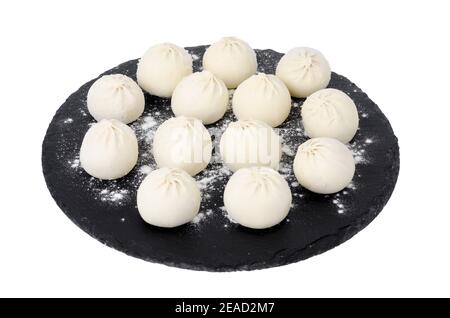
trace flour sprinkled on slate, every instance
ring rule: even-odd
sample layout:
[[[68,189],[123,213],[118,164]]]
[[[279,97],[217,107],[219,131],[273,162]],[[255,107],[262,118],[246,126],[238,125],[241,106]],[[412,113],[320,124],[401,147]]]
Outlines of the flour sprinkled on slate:
[[[79,168],[80,164],[80,161],[77,156],[76,158],[72,160],[68,160],[68,163],[72,169],[73,167],[74,169]]]
[[[84,179],[84,186],[90,190],[93,196],[105,204],[118,205],[133,199],[141,182],[149,173],[158,168],[151,152],[151,147],[155,132],[161,123],[173,116],[169,99],[159,98],[145,94],[146,102],[146,108],[142,116],[129,126],[135,131],[139,145],[139,156],[137,166],[123,179],[109,181],[101,180],[91,177]],[[195,178],[202,194],[202,200],[200,212],[191,223],[196,229],[200,229],[203,223],[207,223],[208,219],[218,217],[223,219],[224,230],[238,224],[229,217],[224,207],[214,202],[223,202],[223,194],[224,186],[233,173],[220,161],[219,148],[220,138],[229,123],[236,120],[231,108],[234,90],[229,90],[229,103],[227,112],[221,120],[207,127],[213,142],[213,149],[212,160],[205,170],[198,174]],[[301,120],[301,109],[304,99],[293,98],[291,112],[287,120],[279,127],[275,129],[282,139],[282,155],[279,170],[290,186],[293,196],[293,207],[306,203],[311,196],[315,195],[304,189],[297,181],[293,172],[293,162],[298,146],[307,140]],[[370,145],[377,141],[372,138],[359,136],[359,130],[353,141],[348,145],[354,157],[356,166],[369,164],[371,159],[370,152]],[[342,192],[325,197],[337,214],[345,214],[346,208],[351,202],[350,192],[356,189],[360,175],[356,173],[353,182]],[[79,149],[69,149],[62,141],[60,152],[61,160],[66,160],[68,169],[72,169],[77,174],[86,174],[81,167],[79,157]],[[276,66],[272,61],[279,59],[278,55],[270,50],[265,51],[257,51],[258,65],[258,72],[274,74]],[[192,51],[188,48],[188,52],[192,55],[194,71],[202,71],[201,62],[204,55]],[[350,97],[363,92],[353,87],[337,87],[332,80],[329,86],[344,90]],[[364,109],[356,103],[361,121],[369,117],[370,110]],[[89,115],[85,100],[80,100],[79,111],[83,117]],[[71,125],[75,120],[70,117],[62,121],[62,125]],[[96,121],[92,119],[86,126],[86,131]],[[135,74],[127,73],[126,75],[136,79]]]
[[[86,113],[85,109],[81,108],[80,111],[83,117],[84,116],[88,116],[87,111]]]
[[[139,168],[139,172],[144,175],[148,175],[150,173],[154,170],[154,168],[148,165],[144,165]]]

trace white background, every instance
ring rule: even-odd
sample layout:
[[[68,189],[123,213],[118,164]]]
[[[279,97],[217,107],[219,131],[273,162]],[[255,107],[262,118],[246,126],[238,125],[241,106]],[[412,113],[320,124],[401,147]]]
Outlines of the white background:
[[[0,296],[130,296],[167,297],[222,296],[226,297],[331,296],[450,296],[449,184],[448,157],[450,47],[449,42],[450,19],[448,1],[280,1],[194,1],[79,1],[2,1],[0,5],[1,178],[0,225]],[[401,171],[397,186],[387,206],[370,226],[346,243],[326,253],[303,262],[283,267],[251,272],[221,273],[197,272],[172,268],[135,259],[100,244],[71,223],[56,205],[47,190],[41,171],[41,145],[48,123],[65,98],[82,84],[123,61],[138,57],[152,44],[168,41],[184,46],[208,44],[225,35],[233,35],[243,38],[255,48],[270,48],[283,52],[295,46],[312,46],[323,52],[336,72],[344,74],[357,83],[381,108],[390,120],[399,139],[401,150]]]

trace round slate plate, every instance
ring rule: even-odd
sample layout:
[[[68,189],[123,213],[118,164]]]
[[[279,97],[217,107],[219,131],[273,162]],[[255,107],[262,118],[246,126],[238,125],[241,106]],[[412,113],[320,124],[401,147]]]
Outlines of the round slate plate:
[[[201,212],[194,222],[174,229],[163,229],[148,225],[140,218],[136,206],[136,191],[145,174],[156,167],[151,153],[152,135],[159,124],[173,115],[170,109],[170,100],[146,95],[146,109],[144,115],[130,126],[135,130],[139,140],[140,152],[138,164],[130,174],[116,181],[101,181],[91,177],[79,166],[78,153],[84,135],[94,121],[87,111],[86,95],[94,80],[87,83],[69,97],[56,113],[49,127],[43,143],[42,156],[43,173],[51,194],[64,213],[83,230],[101,242],[127,254],[145,260],[188,269],[218,271],[251,270],[283,265],[305,259],[328,250],[347,240],[371,222],[386,204],[394,188],[399,172],[399,150],[397,140],[387,119],[376,105],[354,84],[344,77],[333,73],[329,86],[345,91],[356,103],[360,118],[360,129],[350,145],[357,163],[355,176],[352,184],[340,193],[329,195],[319,195],[309,192],[298,185],[292,171],[292,162],[298,145],[308,138],[304,135],[300,119],[301,99],[293,99],[293,106],[289,119],[277,130],[283,139],[284,151],[280,171],[290,184],[293,195],[293,205],[287,219],[275,227],[265,230],[249,230],[231,222],[224,211],[222,193],[230,173],[214,155],[215,160],[196,178],[203,192]],[[259,72],[273,73],[282,54],[269,50],[256,50]],[[229,110],[223,120],[208,127],[216,145],[220,138],[220,134],[234,117]],[[131,60],[104,73],[122,73],[135,79],[137,60]],[[193,55],[195,72],[200,70],[202,57],[207,46],[186,48]]]

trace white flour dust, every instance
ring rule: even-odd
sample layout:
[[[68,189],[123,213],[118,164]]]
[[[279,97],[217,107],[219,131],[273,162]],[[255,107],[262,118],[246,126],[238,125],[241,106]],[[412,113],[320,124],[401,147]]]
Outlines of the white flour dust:
[[[139,168],[139,172],[144,175],[148,175],[150,173],[154,170],[151,166],[147,165],[144,165]]]
[[[118,190],[114,190],[104,189],[100,191],[99,195],[101,200],[104,201],[109,201],[114,202],[123,200],[128,194],[129,191],[124,189]]]
[[[232,218],[227,212],[225,206],[222,206],[219,208],[223,216],[227,219],[229,223],[233,224],[237,224],[237,222],[233,219]],[[225,224],[224,227],[229,227],[229,224]]]
[[[71,168],[76,168],[80,167],[80,160],[77,158],[76,158],[72,160],[68,160],[68,164],[69,164]]]

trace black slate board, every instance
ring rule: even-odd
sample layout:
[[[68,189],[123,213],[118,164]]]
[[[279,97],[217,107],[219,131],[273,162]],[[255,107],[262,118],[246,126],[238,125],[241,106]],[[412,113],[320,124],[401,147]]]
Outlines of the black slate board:
[[[222,192],[230,174],[225,171],[218,176],[210,171],[222,171],[220,162],[211,163],[197,178],[204,186],[201,211],[204,217],[200,222],[188,224],[174,229],[163,229],[147,225],[139,216],[135,202],[136,190],[145,175],[142,165],[155,166],[150,152],[151,132],[162,121],[172,116],[170,100],[147,95],[145,116],[152,116],[131,125],[135,130],[140,131],[140,155],[138,165],[129,175],[116,181],[99,181],[86,174],[78,164],[77,157],[82,138],[93,120],[87,111],[86,102],[87,92],[94,80],[85,84],[59,108],[50,124],[43,143],[42,154],[43,173],[51,194],[63,212],[83,230],[101,242],[129,255],[149,261],[188,269],[218,271],[251,270],[283,265],[299,261],[328,250],[347,240],[371,222],[386,204],[394,188],[399,172],[399,150],[397,140],[387,119],[376,105],[354,84],[344,77],[333,73],[329,86],[345,91],[356,103],[360,117],[360,129],[350,145],[358,159],[354,183],[348,188],[335,195],[317,195],[298,186],[291,170],[293,155],[298,145],[307,139],[303,134],[300,119],[300,109],[303,99],[293,99],[293,108],[289,117],[280,130],[287,148],[280,171],[290,183],[293,195],[293,206],[286,220],[271,229],[263,230],[249,230],[229,221],[223,209]],[[269,50],[256,50],[260,72],[273,73],[282,54]],[[137,60],[131,60],[108,71],[103,74],[122,73],[135,79]],[[194,56],[194,67],[196,71],[201,69],[201,60],[206,46],[186,48]],[[230,110],[223,120],[216,124],[208,127],[212,132],[224,129],[229,121],[235,118]]]

